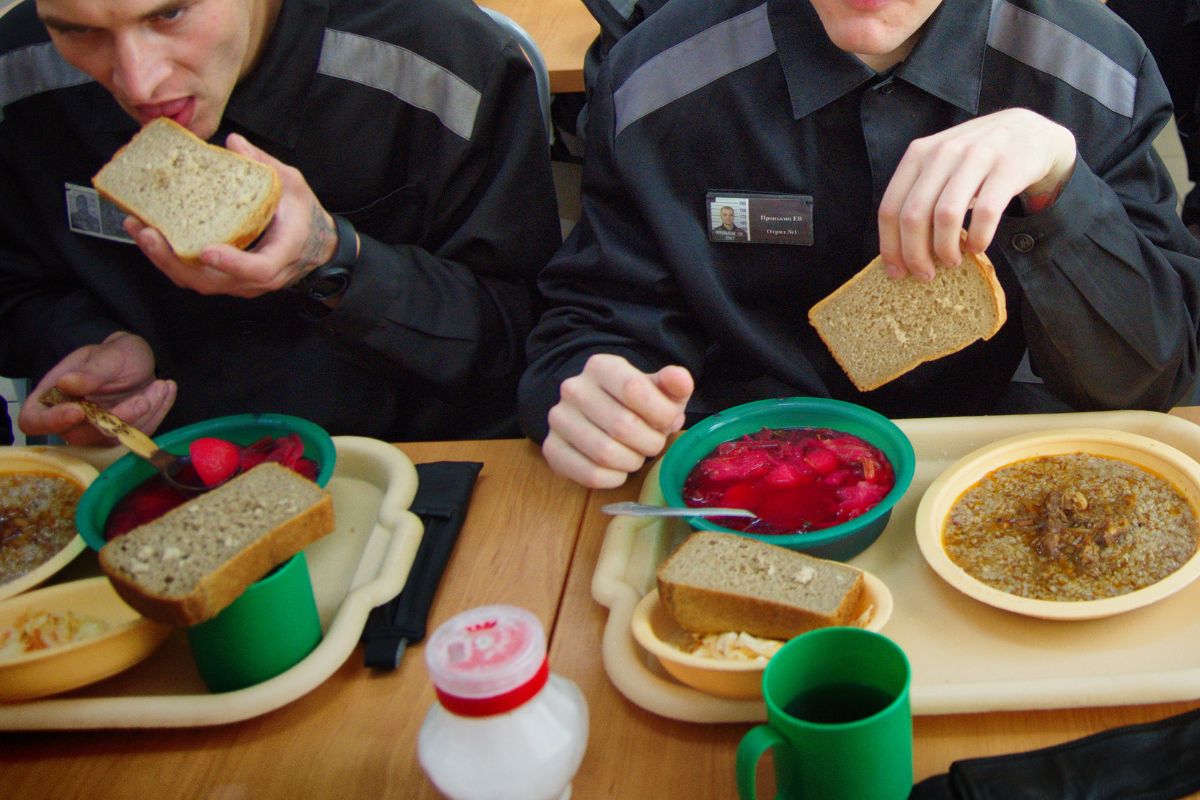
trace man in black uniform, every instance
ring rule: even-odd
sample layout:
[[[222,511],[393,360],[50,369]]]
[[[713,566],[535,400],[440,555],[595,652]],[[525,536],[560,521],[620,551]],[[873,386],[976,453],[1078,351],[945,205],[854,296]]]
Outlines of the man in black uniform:
[[[1173,103],[1177,129],[1187,165],[1187,177],[1195,184],[1200,183],[1200,0],[1108,0],[1108,6],[1134,28],[1144,40],[1160,69]],[[1183,200],[1182,217],[1195,237],[1200,238],[1200,186],[1194,186]]]
[[[72,227],[85,231],[98,231],[100,227],[100,220],[92,208],[92,203],[96,201],[83,193],[75,195],[73,199],[74,211],[70,214],[69,219]]]
[[[712,230],[712,239],[720,241],[729,241],[742,240],[746,239],[746,233],[744,229],[736,225],[734,219],[734,210],[729,206],[722,206],[719,211],[721,223]]]
[[[0,20],[0,374],[32,377],[37,383],[18,420],[28,434],[58,434],[81,444],[96,436],[74,405],[45,409],[35,399],[51,385],[97,400],[147,432],[228,413],[273,411],[301,415],[332,431],[396,440],[513,435],[516,429],[515,386],[524,362],[524,341],[535,319],[535,277],[561,239],[535,77],[518,44],[467,0],[285,0],[25,0]],[[90,191],[90,178],[141,125],[158,116],[169,116],[198,135],[273,166],[282,178],[283,197],[269,228],[249,251],[210,245],[195,268],[177,260],[159,233],[128,220],[123,231],[71,231],[65,197]]]
[[[790,395],[832,396],[865,404],[893,417],[986,413],[1004,409],[1010,380],[1025,354],[1053,397],[1075,409],[1167,408],[1184,396],[1196,377],[1200,287],[1200,249],[1176,215],[1174,188],[1151,143],[1172,112],[1166,89],[1142,42],[1096,0],[676,0],[653,14],[612,48],[591,91],[581,222],[539,279],[550,305],[534,332],[521,397],[522,424],[556,470],[592,487],[617,485],[663,447],[667,436],[690,420],[743,401]],[[1009,321],[994,338],[920,367],[871,393],[857,393],[809,324],[806,311],[879,253],[893,278],[929,279],[936,263],[958,265],[963,227],[970,252],[987,251],[1007,292]],[[745,242],[711,242],[707,204],[716,196],[747,202],[752,234]],[[755,220],[771,220],[769,236],[756,234]]]

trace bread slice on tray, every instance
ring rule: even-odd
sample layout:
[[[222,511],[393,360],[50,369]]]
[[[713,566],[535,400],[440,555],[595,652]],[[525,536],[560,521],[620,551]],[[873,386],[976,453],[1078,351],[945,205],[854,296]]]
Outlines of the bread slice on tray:
[[[923,363],[953,354],[979,339],[990,339],[1006,321],[1005,295],[987,255],[964,252],[961,267],[937,267],[933,281],[921,282],[910,277],[890,279],[879,256],[835,291],[812,307],[808,318],[847,375],[860,391],[870,391],[891,381]]]
[[[855,618],[863,588],[863,572],[843,563],[818,558],[739,535],[705,531],[692,534],[658,567],[657,580],[661,603],[682,629],[699,634],[743,632],[760,637],[786,640],[814,628],[848,624]]]
[[[108,542],[99,552],[100,565],[121,597],[133,608],[152,620],[185,627],[209,620],[234,601],[253,582],[335,528],[331,494],[308,479],[277,463],[268,462],[258,465],[206,493],[200,494],[160,517]]]
[[[164,235],[179,258],[194,262],[206,245],[225,242],[241,249],[254,241],[270,222],[281,195],[281,181],[273,168],[227,149],[207,143],[167,117],[160,117],[145,125],[91,180],[100,194]]]

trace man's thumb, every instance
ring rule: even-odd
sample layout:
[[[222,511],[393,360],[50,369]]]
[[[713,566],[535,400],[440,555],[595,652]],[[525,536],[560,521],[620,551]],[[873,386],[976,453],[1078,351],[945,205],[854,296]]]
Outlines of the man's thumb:
[[[689,399],[694,389],[694,381],[688,370],[682,366],[672,365],[664,368],[654,375],[655,382],[659,389],[675,402],[684,403]]]

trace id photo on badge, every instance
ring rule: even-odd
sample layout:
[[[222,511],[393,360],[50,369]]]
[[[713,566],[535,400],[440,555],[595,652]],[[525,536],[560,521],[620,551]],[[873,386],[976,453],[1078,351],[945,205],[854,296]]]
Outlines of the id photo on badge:
[[[716,197],[709,200],[710,240],[720,242],[749,242],[748,226],[749,212],[746,198]]]
[[[71,229],[83,233],[98,234],[101,230],[99,211],[99,205],[97,197],[86,192],[68,188],[68,215]]]
[[[123,224],[126,214],[116,205],[101,197],[95,189],[77,184],[65,183],[65,196],[69,227],[72,232],[94,237],[133,244],[133,239],[124,231]]]

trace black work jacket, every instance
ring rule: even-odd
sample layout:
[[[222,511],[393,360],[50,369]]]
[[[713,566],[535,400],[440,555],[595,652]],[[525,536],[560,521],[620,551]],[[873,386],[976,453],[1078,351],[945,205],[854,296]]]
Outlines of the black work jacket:
[[[221,414],[266,411],[290,413],[314,420],[332,432],[401,440],[512,435],[515,431],[515,384],[524,363],[524,341],[536,317],[534,277],[561,241],[548,153],[532,72],[519,46],[467,1],[286,0],[259,63],[236,87],[214,142],[234,131],[302,173],[328,211],[348,217],[361,235],[361,257],[340,307],[323,317],[308,314],[298,294],[282,291],[251,300],[202,296],[173,286],[134,246],[69,231],[63,184],[90,185],[90,178],[137,127],[101,87],[62,61],[27,1],[0,21],[0,374],[37,378],[68,353],[121,328],[142,335],[155,351],[159,375],[179,381],[178,400],[162,429]]]
[[[692,370],[699,385],[688,412],[701,415],[744,401],[786,395],[830,396],[863,403],[893,417],[986,413],[994,408],[1028,347],[1033,367],[1057,396],[1076,408],[1167,408],[1180,399],[1196,376],[1200,285],[1200,250],[1177,218],[1173,185],[1151,144],[1172,111],[1161,79],[1139,38],[1095,0],[946,0],[930,19],[909,58],[882,76],[831,43],[808,0],[674,0],[641,24],[613,47],[592,88],[580,223],[539,279],[550,307],[535,329],[521,395],[523,427],[540,440],[562,379],[579,373],[591,353],[613,352],[650,371],[675,362]],[[1071,129],[1079,147],[1073,176],[1055,205],[1038,215],[1022,216],[1014,202],[988,251],[1007,293],[1008,322],[993,339],[923,366],[868,394],[856,391],[807,321],[807,310],[878,254],[877,207],[910,141],[1010,106],[1029,108]],[[812,197],[812,245],[711,242],[710,192],[726,197],[761,193]]]

